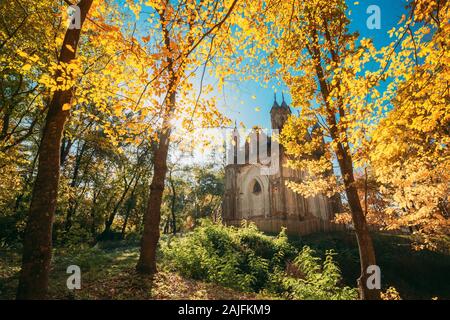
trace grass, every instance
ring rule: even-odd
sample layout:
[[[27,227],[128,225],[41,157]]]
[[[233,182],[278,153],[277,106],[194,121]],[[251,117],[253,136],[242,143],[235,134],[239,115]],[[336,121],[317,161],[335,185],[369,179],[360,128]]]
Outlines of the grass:
[[[178,273],[165,271],[164,266],[160,266],[160,272],[153,278],[137,274],[134,270],[138,257],[139,252],[137,247],[121,245],[115,248],[101,248],[81,249],[77,251],[63,249],[55,250],[49,285],[49,298],[54,299],[123,299],[127,300],[166,299],[184,299],[229,300],[234,299],[245,300],[259,298],[254,294],[246,294],[239,292],[210,283],[192,280],[181,277]],[[0,255],[0,299],[14,299],[17,286],[20,267],[20,257],[17,253],[10,251],[3,251]],[[68,275],[65,271],[69,265],[78,265],[82,273],[82,290],[67,290],[66,283]]]
[[[163,264],[159,266],[160,272],[153,279],[137,274],[134,270],[139,254],[136,243],[114,242],[105,244],[101,247],[72,249],[55,249],[50,281],[50,298],[55,299],[223,299],[247,299],[269,298],[273,297],[243,293],[214,284],[185,278],[174,272],[169,272]],[[450,256],[425,250],[421,251],[412,251],[409,237],[378,233],[373,235],[377,258],[382,274],[383,291],[390,286],[395,287],[403,299],[430,299],[434,297],[441,299],[450,299]],[[341,268],[344,284],[352,287],[356,287],[356,279],[359,275],[359,258],[357,245],[354,234],[347,232],[337,232],[324,234],[316,234],[303,237],[290,237],[289,241],[300,249],[304,245],[309,245],[321,255],[327,249],[333,249],[338,253],[335,258]],[[3,250],[0,253],[0,299],[14,299],[17,286],[20,267],[20,257],[17,251]],[[82,272],[82,290],[70,291],[66,288],[67,273],[65,269],[70,265],[79,265]]]
[[[450,255],[426,250],[416,251],[412,249],[409,237],[384,233],[374,233],[373,238],[378,264],[381,270],[383,291],[390,286],[395,287],[403,299],[430,299],[434,297],[441,299],[450,299]],[[327,249],[334,249],[338,254],[335,258],[341,269],[345,285],[356,287],[356,281],[360,273],[358,248],[355,236],[352,232],[335,232],[324,234],[317,234],[301,237],[290,237],[290,241],[298,247],[308,245],[317,250],[318,253],[322,253]]]

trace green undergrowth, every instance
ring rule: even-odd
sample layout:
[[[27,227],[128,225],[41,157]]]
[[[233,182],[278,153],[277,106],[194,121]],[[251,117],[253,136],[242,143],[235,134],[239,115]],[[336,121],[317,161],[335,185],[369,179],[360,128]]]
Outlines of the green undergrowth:
[[[269,236],[262,233],[252,224],[244,225],[240,228],[228,227],[205,220],[191,233],[162,242],[161,248],[164,264],[169,270],[176,271],[188,278],[203,280],[244,292],[261,293],[287,299],[353,299],[357,297],[356,290],[346,286],[342,286],[341,272],[334,259],[335,251],[326,251],[324,259],[318,258],[314,250],[306,246],[298,250],[289,242],[284,229],[278,236]]]

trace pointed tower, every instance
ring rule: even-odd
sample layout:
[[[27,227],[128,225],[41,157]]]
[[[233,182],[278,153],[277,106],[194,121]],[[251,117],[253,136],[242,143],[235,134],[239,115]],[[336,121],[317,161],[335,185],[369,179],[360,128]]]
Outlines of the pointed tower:
[[[290,115],[291,113],[291,111],[289,107],[285,101],[284,94],[284,92],[282,92],[282,101],[281,108],[282,108],[288,111],[289,113]]]
[[[272,107],[270,112],[271,116],[271,119],[272,129],[278,129],[280,132],[291,113],[291,111],[284,98],[284,93],[282,93],[282,102],[281,106],[277,103],[276,92],[274,95],[274,103]]]
[[[235,119],[235,125],[232,133],[233,149],[233,164],[238,164],[238,157],[240,145],[240,140],[241,140],[238,128],[237,127],[237,122]]]

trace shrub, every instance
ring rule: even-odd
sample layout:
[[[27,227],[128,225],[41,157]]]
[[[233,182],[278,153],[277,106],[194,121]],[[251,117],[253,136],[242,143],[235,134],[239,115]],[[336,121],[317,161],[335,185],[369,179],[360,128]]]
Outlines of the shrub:
[[[238,290],[249,292],[265,292],[271,295],[293,299],[351,299],[356,297],[356,290],[346,287],[342,288],[338,286],[341,279],[340,270],[332,259],[333,252],[327,252],[325,262],[321,264],[320,259],[315,257],[313,251],[306,246],[298,255],[296,249],[289,243],[284,229],[275,237],[268,236],[260,232],[254,224],[243,224],[241,228],[230,227],[214,224],[207,220],[203,220],[200,225],[192,232],[183,236],[168,239],[162,243],[161,250],[165,263],[170,269],[190,278],[209,281]]]
[[[266,286],[271,272],[277,267],[282,267],[286,260],[295,256],[295,249],[288,244],[287,238],[283,231],[277,238],[264,235],[253,225],[247,225],[240,228],[228,227],[221,225],[216,225],[204,219],[193,232],[178,238],[174,238],[162,246],[163,256],[170,268],[179,271],[182,275],[196,279],[203,279],[236,289],[249,292],[257,292]]]
[[[289,275],[280,279],[285,291],[289,298],[304,300],[343,300],[356,299],[358,296],[356,289],[348,287],[341,287],[340,283],[342,279],[340,269],[332,257],[336,254],[331,250],[326,251],[324,263],[321,259],[315,256],[315,252],[310,247],[305,246],[295,259],[294,264],[301,276],[293,277]]]

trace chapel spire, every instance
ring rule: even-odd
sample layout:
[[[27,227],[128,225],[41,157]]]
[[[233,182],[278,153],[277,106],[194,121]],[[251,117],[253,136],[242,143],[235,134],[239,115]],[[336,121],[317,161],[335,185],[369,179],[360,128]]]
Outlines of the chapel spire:
[[[284,94],[282,91],[282,105],[280,106],[277,101],[276,92],[274,95],[274,103],[270,112],[271,115],[271,119],[272,129],[276,129],[281,130],[288,118],[291,113],[291,111],[289,107],[285,101]]]
[[[280,106],[277,101],[277,99],[276,90],[274,93],[274,100],[272,108],[279,108]]]
[[[288,109],[290,113],[290,109],[285,100],[284,93],[282,90],[282,101],[281,108]]]

